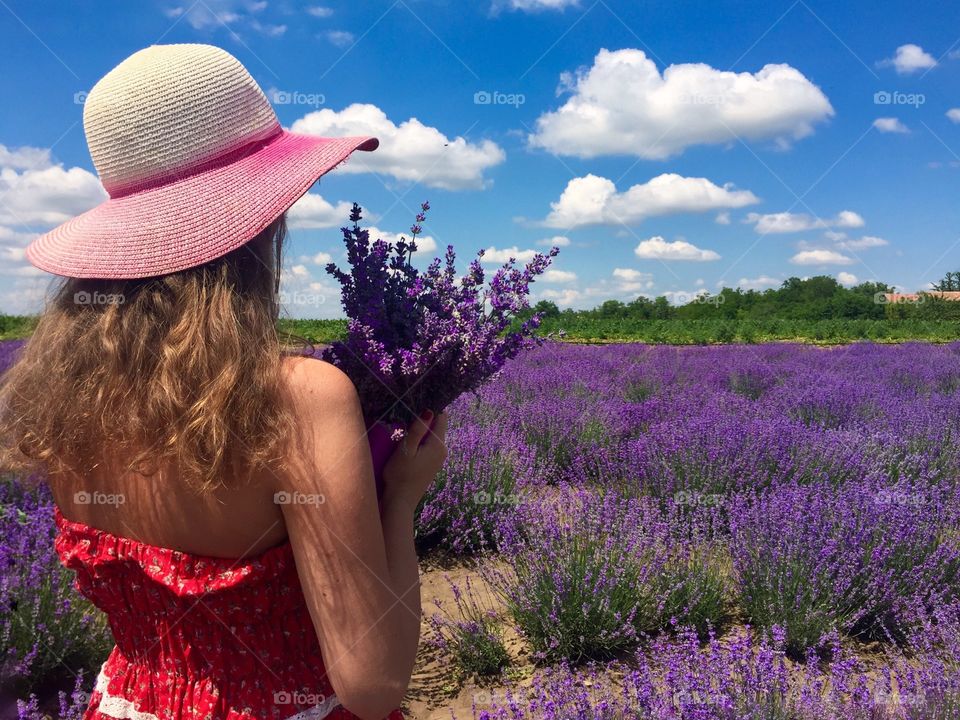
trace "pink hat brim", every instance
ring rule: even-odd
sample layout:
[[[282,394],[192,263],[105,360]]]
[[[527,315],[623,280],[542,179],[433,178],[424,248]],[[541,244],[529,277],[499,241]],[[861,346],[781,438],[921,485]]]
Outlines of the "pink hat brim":
[[[355,150],[374,150],[379,140],[369,137],[322,138],[283,131],[257,150],[223,165],[209,168],[160,186],[112,198],[35,239],[26,249],[26,258],[38,268],[57,275],[79,278],[129,279],[162,275],[201,265],[222,256],[250,241],[306,193],[317,179],[341,163]]]

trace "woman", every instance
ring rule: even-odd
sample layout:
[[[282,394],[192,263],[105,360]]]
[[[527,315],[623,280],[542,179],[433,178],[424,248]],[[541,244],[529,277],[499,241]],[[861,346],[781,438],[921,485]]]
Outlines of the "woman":
[[[239,62],[223,50],[206,45],[169,45],[142,49],[106,75],[88,94],[83,120],[91,155],[110,200],[32,242],[26,255],[34,265],[65,278],[0,390],[3,466],[46,472],[56,501],[57,549],[65,566],[75,569],[78,588],[107,614],[117,644],[101,670],[85,718],[194,718],[401,718],[398,706],[409,682],[417,650],[421,609],[413,530],[415,507],[444,461],[446,417],[423,412],[384,469],[384,493],[378,505],[363,416],[353,384],[341,371],[319,360],[285,353],[276,330],[280,262],[287,209],[320,177],[357,149],[375,150],[375,137],[317,138],[285,132],[263,93]]]

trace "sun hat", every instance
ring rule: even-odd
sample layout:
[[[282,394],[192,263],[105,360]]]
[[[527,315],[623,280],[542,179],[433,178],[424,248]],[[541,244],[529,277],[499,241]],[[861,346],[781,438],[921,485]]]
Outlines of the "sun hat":
[[[91,159],[110,199],[35,239],[26,249],[26,258],[38,268],[58,275],[81,278],[137,278],[172,273],[216,259],[250,241],[308,191],[317,179],[340,164],[355,150],[375,150],[378,138],[361,136],[329,138],[292,133],[282,128],[268,99],[241,63],[222,48],[199,44],[153,45],[133,54],[104,76],[87,95],[83,112],[84,128]]]

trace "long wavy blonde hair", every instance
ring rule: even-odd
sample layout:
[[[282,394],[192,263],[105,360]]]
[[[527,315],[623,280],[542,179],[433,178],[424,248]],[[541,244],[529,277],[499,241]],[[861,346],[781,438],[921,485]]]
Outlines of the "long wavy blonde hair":
[[[0,380],[0,468],[21,472],[69,472],[82,475],[106,459],[122,458],[128,469],[148,476],[169,462],[188,486],[202,492],[225,484],[224,478],[251,477],[256,470],[282,462],[282,445],[293,427],[281,396],[280,358],[288,349],[277,330],[282,245],[287,231],[283,215],[250,242],[223,257],[197,267],[167,275],[133,280],[97,280],[65,279],[57,289],[14,365]]]

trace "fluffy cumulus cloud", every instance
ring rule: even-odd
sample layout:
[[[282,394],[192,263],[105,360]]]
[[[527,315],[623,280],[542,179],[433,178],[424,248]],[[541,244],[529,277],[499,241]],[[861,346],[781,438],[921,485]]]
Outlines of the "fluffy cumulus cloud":
[[[644,272],[631,268],[615,268],[612,273],[616,288],[619,294],[636,294],[653,288],[654,282],[652,274]]]
[[[634,252],[640,259],[652,259],[670,261],[712,261],[720,259],[720,255],[712,250],[701,249],[686,241],[680,240],[670,242],[659,236],[654,236],[639,243]]]
[[[849,265],[854,263],[853,259],[837,251],[825,249],[812,249],[799,252],[792,257],[790,262],[797,265]]]
[[[11,151],[0,145],[0,224],[11,226],[48,227],[65,221],[105,200],[107,196],[95,174],[81,168],[66,168],[51,161],[48,153],[30,147]],[[10,163],[4,163],[5,157]]]
[[[592,66],[561,75],[560,91],[572,94],[558,110],[546,112],[537,119],[535,131],[529,136],[529,144],[559,154],[587,158],[605,155],[631,155],[651,159],[663,159],[679,153],[692,145],[729,143],[741,139],[773,139],[783,146],[813,133],[815,124],[835,114],[825,94],[799,71],[786,64],[768,64],[755,73],[722,71],[701,63],[669,65],[661,75],[655,63],[639,49],[601,50],[596,56]]]
[[[782,284],[783,281],[771,276],[762,274],[754,278],[750,278],[744,277],[739,279],[736,284],[736,287],[746,290],[761,290],[778,287]],[[722,282],[717,285],[723,285]]]
[[[547,269],[540,279],[542,282],[563,284],[574,282],[577,280],[577,276],[574,272],[555,269]]]
[[[537,251],[530,249],[521,250],[516,246],[499,249],[495,247],[490,247],[485,249],[482,262],[490,264],[502,264],[508,262],[513,259],[520,263],[526,263],[533,259]]]
[[[78,167],[66,168],[54,161],[48,149],[31,147],[12,148],[0,144],[0,276],[7,278],[0,293],[0,311],[16,313],[33,313],[40,309],[49,276],[28,264],[25,258],[25,247],[38,234],[87,210],[105,200],[107,196],[98,179],[93,173]]]
[[[337,172],[358,173],[374,172],[389,175],[399,180],[420,182],[430,187],[452,190],[480,189],[489,185],[490,181],[484,177],[484,171],[505,161],[505,153],[495,142],[486,139],[473,144],[462,137],[449,138],[436,128],[425,125],[415,118],[411,118],[396,125],[377,105],[356,103],[338,112],[327,108],[310,113],[294,122],[291,129],[295,132],[325,136],[368,135],[379,137],[380,145],[376,152],[355,152]]]
[[[851,273],[844,271],[842,271],[837,274],[837,281],[841,284],[847,286],[853,286],[857,284],[858,280],[857,276]]]
[[[107,196],[95,174],[78,167],[67,168],[54,161],[48,149],[29,147],[11,148],[0,144],[0,257],[2,264],[0,274],[24,279],[24,283],[31,279],[36,282],[47,277],[26,262],[24,251],[26,246],[36,235],[85,211],[105,200]],[[39,307],[28,304],[42,298],[42,291],[35,292],[29,284],[22,284],[15,290],[3,295],[1,309],[8,312],[35,312]]]
[[[910,132],[908,127],[901,121],[897,118],[889,117],[883,117],[875,119],[872,126],[882,133],[894,133],[905,134]]]
[[[960,108],[952,108],[947,111],[946,115],[952,122],[960,124]]]
[[[551,212],[542,224],[559,228],[574,228],[589,225],[636,224],[651,216],[688,212],[703,212],[725,208],[737,208],[759,202],[758,198],[749,190],[737,190],[730,184],[719,186],[705,178],[685,177],[671,172],[653,178],[645,183],[635,185],[623,192],[618,192],[612,180],[591,174],[570,180],[558,201],[551,203]]]
[[[552,237],[538,240],[536,244],[540,246],[551,247],[565,247],[569,246],[571,242],[568,237],[561,235],[557,235]]]
[[[610,276],[584,287],[565,287],[561,288],[547,287],[539,291],[537,298],[551,300],[563,307],[575,307],[588,308],[593,307],[606,300],[614,298],[625,300],[631,300],[642,295],[649,297],[648,293],[654,286],[654,275],[631,268],[615,268]]]
[[[785,212],[764,214],[754,213],[749,213],[743,222],[753,224],[757,233],[764,234],[773,234],[792,233],[833,227],[848,228],[862,227],[865,223],[864,219],[858,213],[848,210],[843,210],[832,218],[816,218],[808,214]]]
[[[937,63],[936,59],[917,44],[908,43],[898,47],[893,57],[880,61],[879,65],[883,67],[892,66],[898,74],[904,75],[935,67]]]
[[[409,241],[410,237],[409,233],[398,233],[382,230],[375,226],[368,227],[371,239],[381,239],[389,243],[395,243],[403,237]],[[423,255],[436,252],[438,248],[438,243],[431,235],[421,235],[416,238],[417,250],[415,254],[419,255]]]
[[[339,202],[335,206],[316,193],[308,193],[303,196],[288,210],[287,217],[288,227],[295,229],[300,228],[315,229],[335,227],[340,227],[347,224],[352,205],[344,201]]]

